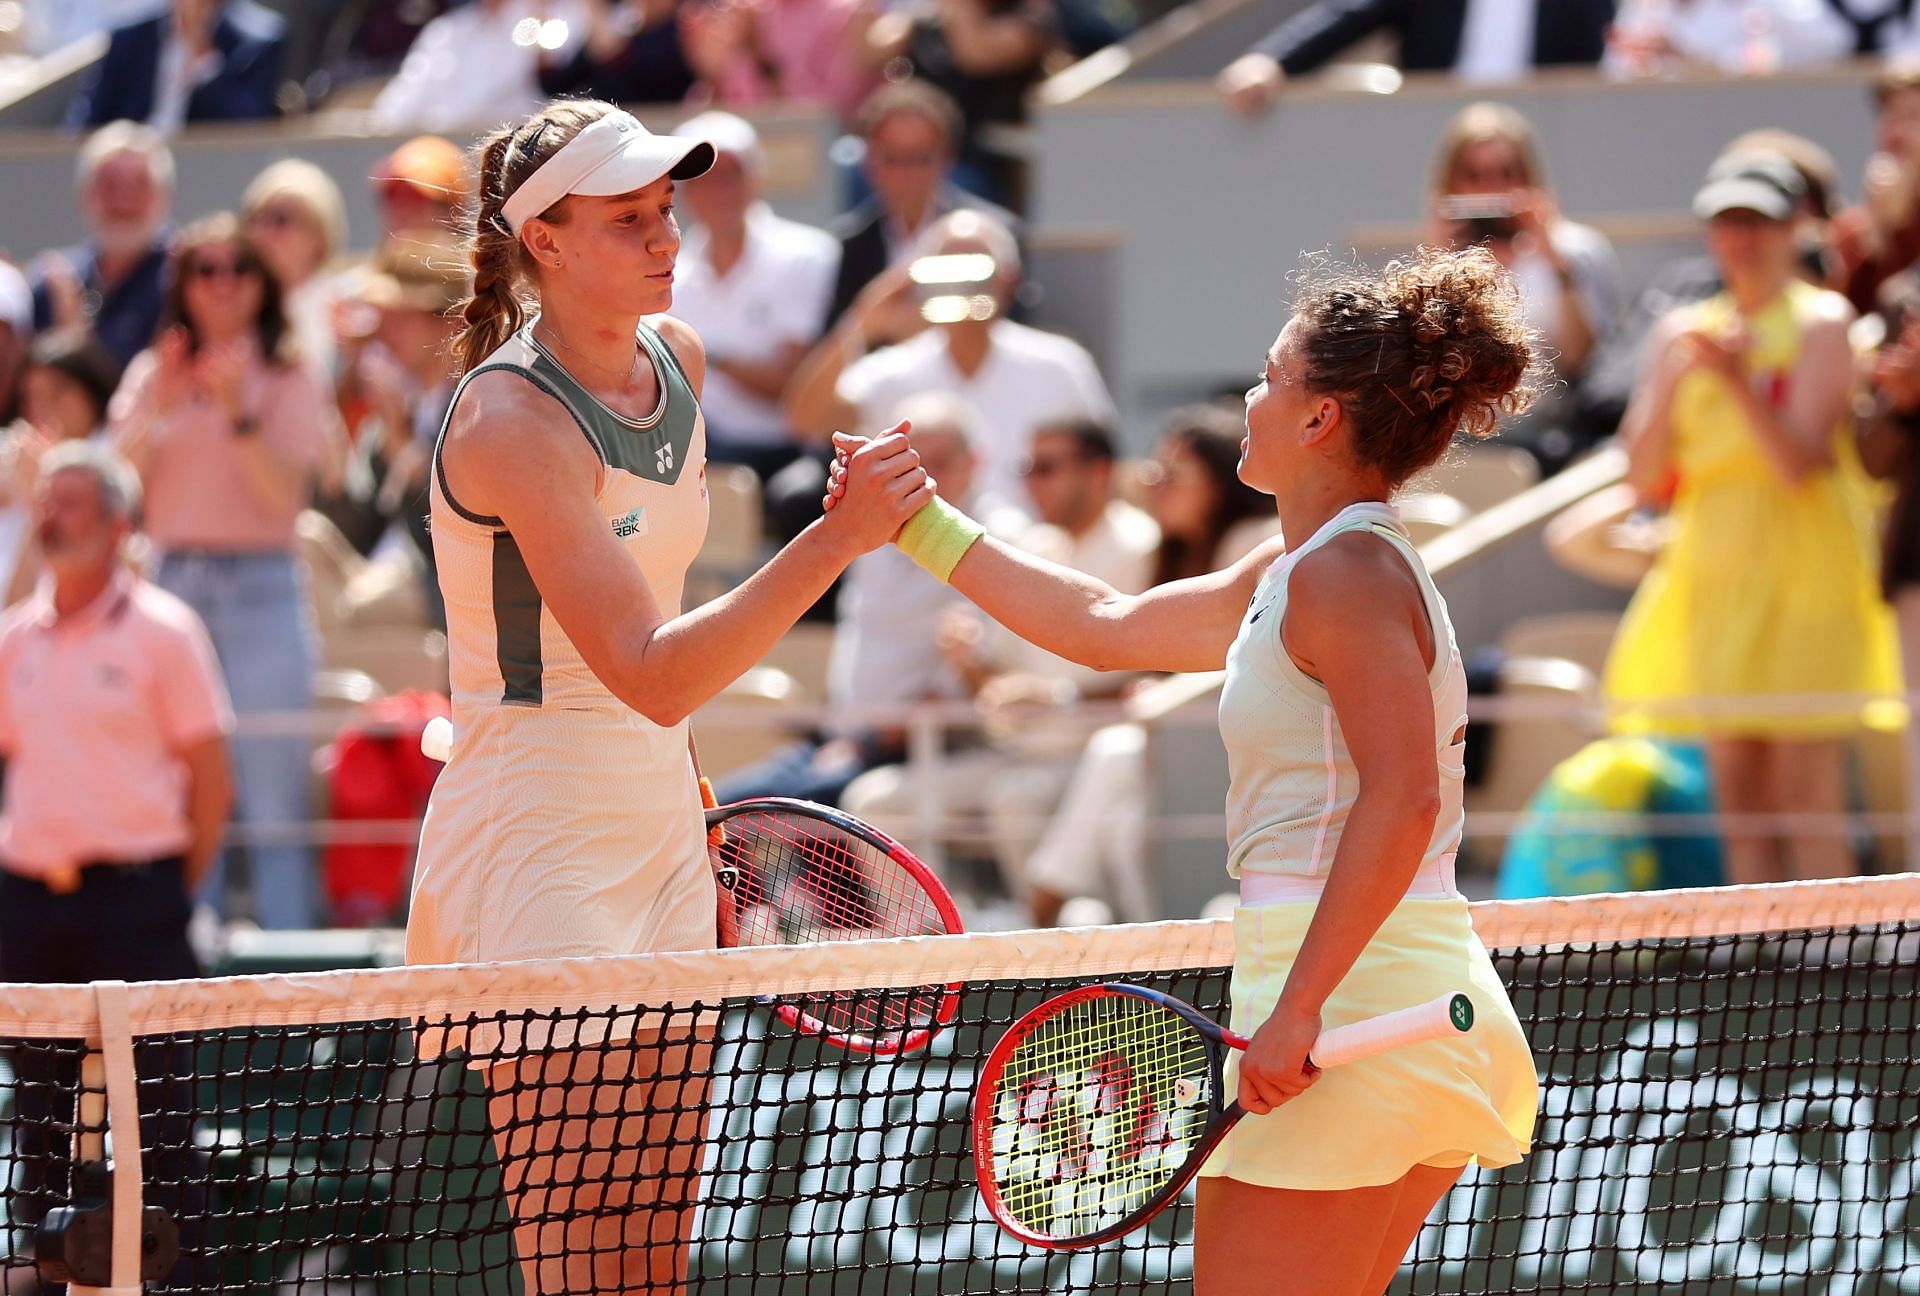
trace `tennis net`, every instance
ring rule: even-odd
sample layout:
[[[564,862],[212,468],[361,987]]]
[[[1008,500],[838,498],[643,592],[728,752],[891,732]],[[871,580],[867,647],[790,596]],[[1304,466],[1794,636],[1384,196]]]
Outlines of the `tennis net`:
[[[800,948],[80,987],[0,985],[0,1254],[27,1264],[36,1222],[49,1207],[71,1207],[64,1233],[42,1229],[43,1249],[94,1285],[132,1289],[146,1235],[155,1249],[146,1290],[236,1293],[524,1293],[531,1270],[543,1291],[636,1291],[688,1264],[688,1290],[722,1294],[1180,1292],[1189,1288],[1191,1207],[1174,1208],[1126,1240],[1074,1255],[1032,1252],[999,1232],[980,1206],[971,1168],[969,1115],[975,1069],[1008,1022],[1052,993],[1100,979],[1154,985],[1224,1019],[1232,938],[1227,923],[1189,922]],[[1920,1294],[1920,875],[1824,883],[1477,905],[1474,916],[1532,1038],[1543,1084],[1535,1151],[1520,1167],[1466,1175],[1421,1234],[1394,1292]],[[791,1033],[755,997],[773,993],[913,986],[952,979],[967,983],[958,1020],[924,1053],[896,1058],[851,1057]],[[118,1158],[110,1178],[95,1171],[105,1143]],[[634,1076],[648,1081],[645,1111],[633,1111]],[[178,1230],[179,1260],[166,1267],[169,1230]]]

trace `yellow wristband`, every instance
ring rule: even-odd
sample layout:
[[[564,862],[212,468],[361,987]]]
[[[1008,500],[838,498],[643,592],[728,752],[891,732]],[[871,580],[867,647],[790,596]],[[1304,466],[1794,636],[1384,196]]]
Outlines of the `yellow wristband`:
[[[942,581],[948,582],[954,569],[970,548],[985,532],[981,525],[937,496],[913,516],[902,529],[896,543],[901,552]]]

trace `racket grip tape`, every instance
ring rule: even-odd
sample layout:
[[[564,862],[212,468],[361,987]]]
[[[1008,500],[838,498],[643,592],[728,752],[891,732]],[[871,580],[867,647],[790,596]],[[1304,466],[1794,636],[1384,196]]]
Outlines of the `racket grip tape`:
[[[1323,1032],[1309,1054],[1314,1065],[1323,1069],[1370,1057],[1395,1048],[1446,1037],[1471,1030],[1474,1019],[1473,1002],[1463,993],[1440,996],[1425,1003]]]

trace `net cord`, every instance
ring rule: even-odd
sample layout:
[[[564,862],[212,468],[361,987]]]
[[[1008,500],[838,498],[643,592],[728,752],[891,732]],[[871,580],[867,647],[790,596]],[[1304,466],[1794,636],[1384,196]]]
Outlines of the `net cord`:
[[[133,983],[126,989],[128,1018],[133,1036],[257,1026],[290,1026],[558,1009],[711,1004],[723,999],[840,990],[911,988],[931,983],[1102,977],[1231,965],[1233,959],[1232,922],[1222,918],[1123,926],[868,940],[821,946],[781,946],[501,963],[428,966]],[[1489,949],[1739,935],[1920,920],[1920,874],[1473,904],[1473,925]],[[93,993],[71,985],[0,984],[0,1035],[41,1038],[95,1037],[100,1023]]]

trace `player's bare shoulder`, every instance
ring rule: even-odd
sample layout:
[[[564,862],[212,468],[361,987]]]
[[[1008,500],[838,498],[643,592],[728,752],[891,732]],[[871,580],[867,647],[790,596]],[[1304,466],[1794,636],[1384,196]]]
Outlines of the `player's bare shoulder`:
[[[599,467],[589,443],[579,433],[573,416],[559,400],[536,385],[505,370],[480,373],[464,386],[450,418],[439,453],[446,487],[467,509],[485,514],[500,514],[498,495],[524,485],[545,481],[555,472],[584,472],[590,481]]]
[[[703,391],[706,360],[704,345],[696,330],[689,324],[671,315],[663,314],[649,317],[644,321],[656,330],[672,351],[697,395]]]

